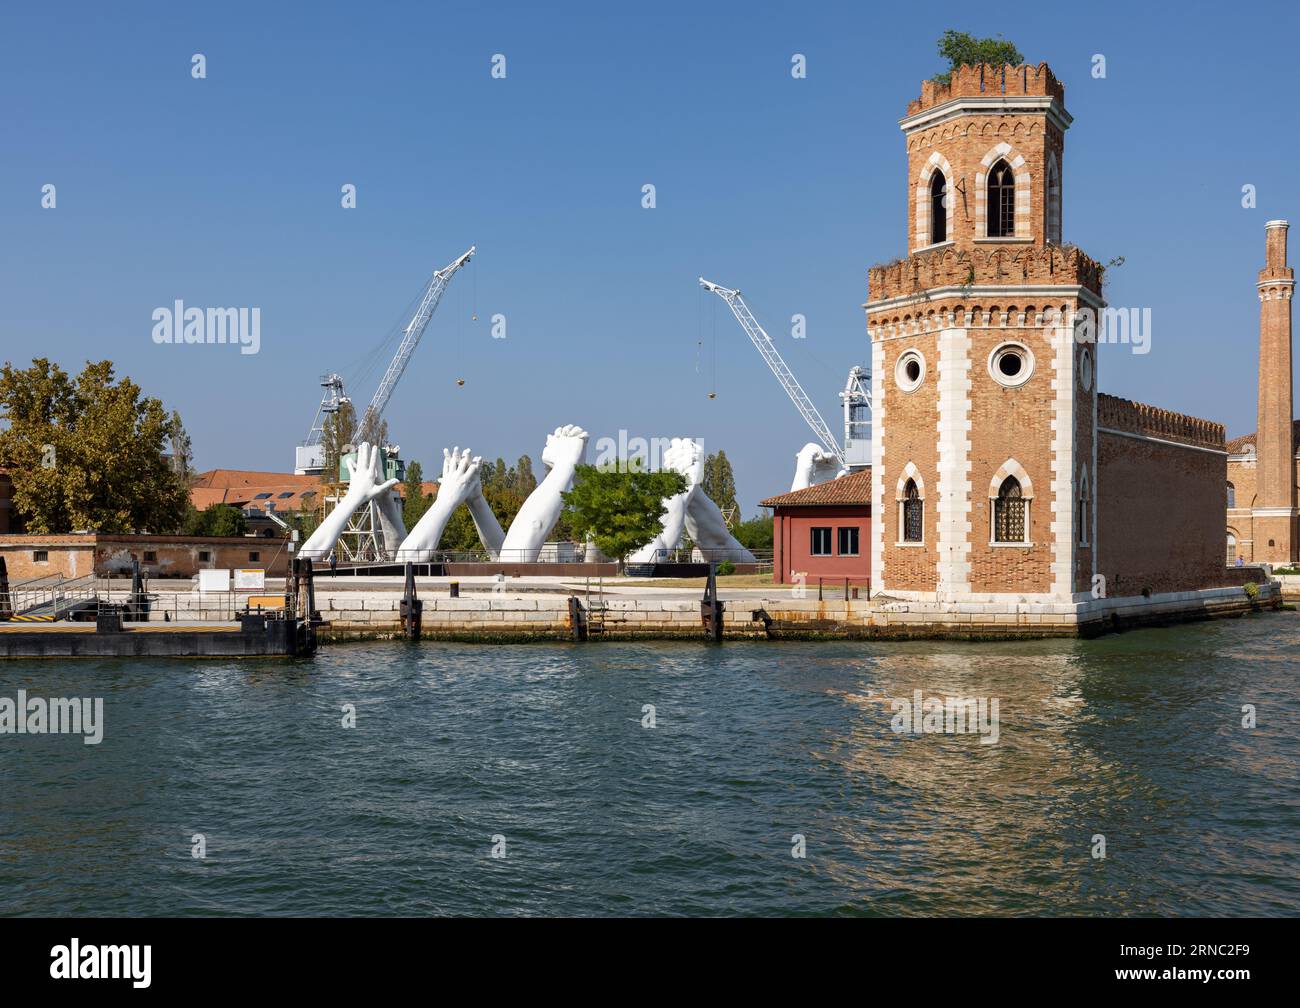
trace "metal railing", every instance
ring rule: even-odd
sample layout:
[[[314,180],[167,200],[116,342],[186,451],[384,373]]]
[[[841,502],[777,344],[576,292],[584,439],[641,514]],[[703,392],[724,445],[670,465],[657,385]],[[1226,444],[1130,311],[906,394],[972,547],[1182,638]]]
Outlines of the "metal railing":
[[[8,592],[8,603],[15,621],[34,620],[54,620],[71,608],[94,601],[97,597],[95,578],[93,573],[69,579],[61,574],[56,576],[35,578],[10,584]]]

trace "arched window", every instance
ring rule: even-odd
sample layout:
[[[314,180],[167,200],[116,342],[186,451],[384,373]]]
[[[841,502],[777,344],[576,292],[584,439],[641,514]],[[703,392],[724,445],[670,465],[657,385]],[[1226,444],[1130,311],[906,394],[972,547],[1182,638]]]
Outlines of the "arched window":
[[[902,509],[903,542],[923,542],[923,504],[915,480],[909,478],[904,489]]]
[[[1046,202],[1046,241],[1055,244],[1061,244],[1061,184],[1059,171],[1055,158],[1053,157],[1048,160]]]
[[[993,541],[999,543],[1022,543],[1027,541],[1027,503],[1023,496],[1020,482],[1013,476],[1008,476],[1001,485],[994,501],[993,523],[994,527]]]
[[[1228,482],[1226,487],[1227,493],[1227,508],[1235,508],[1235,488],[1233,482]]]
[[[1229,565],[1234,565],[1238,556],[1237,549],[1237,540],[1235,535],[1230,532],[1226,536],[1227,544],[1227,561]]]
[[[941,171],[936,170],[932,178],[930,187],[931,243],[935,244],[947,241],[947,186],[945,177]]]
[[[1005,160],[999,160],[990,169],[987,180],[987,224],[989,237],[1011,237],[1015,235],[1015,179],[1010,167]]]

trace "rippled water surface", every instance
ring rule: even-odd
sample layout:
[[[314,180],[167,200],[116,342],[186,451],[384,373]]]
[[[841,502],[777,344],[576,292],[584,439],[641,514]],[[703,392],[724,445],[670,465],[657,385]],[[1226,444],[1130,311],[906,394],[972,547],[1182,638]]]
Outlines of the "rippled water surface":
[[[107,734],[98,747],[68,736],[0,735],[0,913],[144,915],[703,914],[1295,914],[1300,908],[1296,861],[1300,816],[1299,616],[1276,614],[1098,639],[996,644],[890,643],[677,643],[499,646],[371,644],[326,647],[311,661],[11,662],[0,666],[0,696],[103,696]],[[916,691],[999,699],[1000,740],[988,746],[972,735],[901,735],[890,730],[891,700]],[[1258,727],[1242,728],[1242,705],[1255,705]],[[207,858],[191,857],[194,833],[206,836]],[[791,857],[794,834],[805,837],[806,858]],[[356,705],[356,727],[341,727],[346,704]],[[1093,858],[1094,835],[1105,835],[1106,858]],[[657,727],[642,727],[644,705],[654,705]],[[490,856],[499,835],[507,857]]]

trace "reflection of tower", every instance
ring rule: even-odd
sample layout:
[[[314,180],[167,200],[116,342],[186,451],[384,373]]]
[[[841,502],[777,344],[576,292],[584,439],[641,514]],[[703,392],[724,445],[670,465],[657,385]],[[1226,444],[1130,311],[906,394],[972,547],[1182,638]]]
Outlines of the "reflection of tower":
[[[1293,421],[1292,360],[1292,297],[1294,289],[1294,270],[1287,265],[1287,221],[1277,219],[1266,224],[1266,261],[1257,285],[1261,302],[1257,450],[1257,492],[1253,513],[1254,559],[1283,565],[1296,559],[1296,504]]]

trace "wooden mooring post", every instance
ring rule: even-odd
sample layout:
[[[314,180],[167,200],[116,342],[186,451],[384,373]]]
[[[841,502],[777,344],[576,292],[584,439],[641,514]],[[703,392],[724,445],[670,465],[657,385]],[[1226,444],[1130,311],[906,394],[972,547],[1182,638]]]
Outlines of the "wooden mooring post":
[[[422,602],[417,596],[414,568],[414,563],[409,562],[405,563],[405,581],[404,592],[400,607],[402,631],[405,637],[410,640],[418,640],[420,636],[422,619]]]
[[[710,561],[704,596],[701,602],[701,616],[702,624],[709,639],[719,643],[722,639],[724,603],[717,596],[716,573],[716,565]]]

